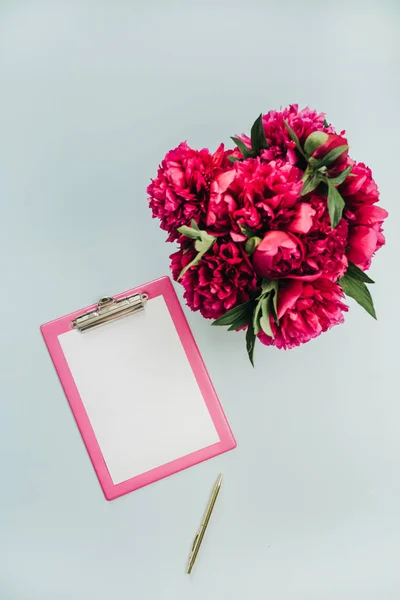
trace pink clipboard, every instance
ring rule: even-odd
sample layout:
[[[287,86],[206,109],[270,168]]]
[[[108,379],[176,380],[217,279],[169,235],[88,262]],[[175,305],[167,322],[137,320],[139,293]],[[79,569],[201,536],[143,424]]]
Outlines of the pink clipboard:
[[[113,299],[118,300],[137,294],[145,294],[148,299],[141,315],[132,314],[82,334],[72,326],[72,321],[97,308],[94,304],[41,326],[41,331],[101,486],[108,501],[237,447],[236,443],[169,277],[162,278],[117,295]]]

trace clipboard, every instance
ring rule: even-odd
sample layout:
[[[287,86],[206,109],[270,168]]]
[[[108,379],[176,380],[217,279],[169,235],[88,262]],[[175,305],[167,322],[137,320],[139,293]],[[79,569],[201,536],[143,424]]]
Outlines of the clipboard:
[[[112,297],[102,298],[98,303],[42,325],[41,331],[106,499],[111,500],[234,448],[236,443],[169,277],[162,278]]]

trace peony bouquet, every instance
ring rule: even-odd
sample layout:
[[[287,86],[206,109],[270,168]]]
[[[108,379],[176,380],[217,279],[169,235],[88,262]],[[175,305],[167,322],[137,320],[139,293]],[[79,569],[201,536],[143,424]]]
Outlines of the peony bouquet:
[[[171,255],[171,267],[174,279],[183,284],[185,299],[189,307],[231,331],[246,329],[246,346],[252,365],[256,338],[263,344],[289,349],[309,341],[344,320],[345,296],[353,297],[372,317],[376,316],[368,285],[374,283],[367,274],[374,254],[385,242],[381,227],[388,213],[378,205],[379,192],[370,170],[366,165],[350,158],[344,131],[338,135],[322,113],[292,105],[283,110],[260,115],[252,126],[250,136],[242,135],[232,138],[236,148],[226,151],[222,143],[212,155],[207,149],[194,150],[184,142],[166,154],[156,177],[148,187],[149,203],[154,217],[160,218],[160,227],[168,233],[168,241],[178,243],[178,250]]]

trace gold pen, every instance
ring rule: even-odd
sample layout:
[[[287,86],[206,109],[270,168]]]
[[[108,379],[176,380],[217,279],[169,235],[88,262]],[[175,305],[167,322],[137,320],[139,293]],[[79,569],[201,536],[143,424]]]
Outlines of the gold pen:
[[[202,541],[212,513],[215,503],[219,493],[222,482],[222,474],[220,474],[214,487],[212,492],[211,497],[204,516],[203,520],[194,540],[191,553],[189,558],[189,562],[187,570],[187,574],[190,574],[197,557]]]

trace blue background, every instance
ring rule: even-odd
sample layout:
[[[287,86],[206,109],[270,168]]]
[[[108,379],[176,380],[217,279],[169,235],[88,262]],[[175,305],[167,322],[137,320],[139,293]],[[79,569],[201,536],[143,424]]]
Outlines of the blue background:
[[[221,1],[41,1],[3,0],[0,6],[1,322],[0,488],[0,600],[103,600],[124,598],[176,600],[273,598],[277,600],[388,600],[400,598],[400,457],[398,372],[399,224],[399,4],[395,1]],[[374,298],[379,319],[377,323],[352,302],[345,324],[304,347],[287,353],[257,346],[255,371],[248,365],[242,336],[211,327],[198,314],[186,313],[239,445],[234,451],[110,503],[105,501],[39,332],[39,325],[99,299],[168,273],[168,255],[173,251],[148,210],[145,189],[165,152],[185,138],[192,147],[215,147],[235,133],[246,132],[259,113],[293,102],[327,111],[328,120],[348,133],[352,155],[370,165],[381,189],[382,205],[391,212],[386,228],[388,243],[373,262]],[[189,548],[214,480],[221,470],[226,480],[192,578],[184,574]]]

